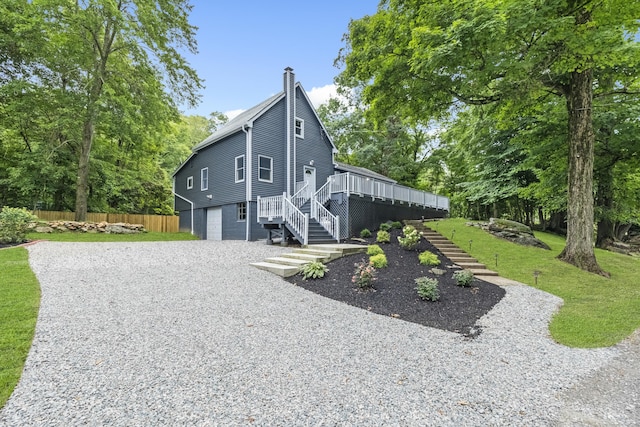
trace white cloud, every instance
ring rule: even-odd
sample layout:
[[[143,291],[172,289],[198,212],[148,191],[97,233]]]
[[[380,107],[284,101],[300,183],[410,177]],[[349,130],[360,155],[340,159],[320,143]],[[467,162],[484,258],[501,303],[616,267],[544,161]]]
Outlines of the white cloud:
[[[321,105],[329,101],[330,98],[338,98],[336,87],[333,83],[322,87],[314,87],[309,91],[307,93],[314,107],[317,108]]]
[[[230,121],[246,110],[243,109],[238,109],[234,110],[230,110],[223,113],[228,117],[229,121]]]

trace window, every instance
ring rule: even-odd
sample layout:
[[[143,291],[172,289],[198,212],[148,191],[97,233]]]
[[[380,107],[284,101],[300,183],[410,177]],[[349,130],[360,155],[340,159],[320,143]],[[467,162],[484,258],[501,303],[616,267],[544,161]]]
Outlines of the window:
[[[304,120],[303,120],[299,118],[295,118],[295,133],[296,137],[303,138],[304,138]]]
[[[242,155],[235,158],[235,183],[244,181],[245,171],[245,157],[246,156]]]
[[[192,189],[193,187],[193,176],[188,176],[186,182],[186,188],[188,189]]]
[[[208,168],[205,168],[201,169],[201,191],[209,190],[208,189]]]
[[[258,158],[258,177],[259,181],[268,182],[273,182],[272,171],[272,167],[273,159],[265,156],[259,155]]]
[[[237,221],[246,221],[247,213],[247,207],[246,202],[242,202],[237,204]]]

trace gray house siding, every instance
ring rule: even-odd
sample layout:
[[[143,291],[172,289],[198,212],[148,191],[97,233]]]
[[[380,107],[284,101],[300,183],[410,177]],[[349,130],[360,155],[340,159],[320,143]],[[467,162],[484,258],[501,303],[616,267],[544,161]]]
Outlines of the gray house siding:
[[[286,191],[286,130],[284,125],[285,121],[285,103],[283,99],[275,105],[267,112],[254,122],[252,145],[252,186],[253,200],[256,200],[258,195],[264,197],[269,196],[280,195]],[[265,182],[259,180],[259,173],[258,160],[260,155],[269,157],[273,159],[272,168],[273,182],[269,183]]]
[[[194,221],[194,235],[201,239],[206,239],[206,209],[194,209],[193,215]],[[186,210],[179,210],[179,230],[182,232],[191,232],[191,211],[188,204],[184,203],[188,206]]]
[[[302,93],[300,88],[296,89],[296,116],[304,121],[304,138],[296,138],[296,156],[297,160],[296,169],[296,180],[299,182],[303,180],[303,167],[313,161],[313,166],[316,170],[316,184],[319,189],[326,181],[328,177],[334,173],[332,150],[333,148],[327,136],[323,131],[321,125],[311,107]]]
[[[230,204],[222,206],[222,240],[244,240],[246,236],[246,221],[237,221],[237,204]]]

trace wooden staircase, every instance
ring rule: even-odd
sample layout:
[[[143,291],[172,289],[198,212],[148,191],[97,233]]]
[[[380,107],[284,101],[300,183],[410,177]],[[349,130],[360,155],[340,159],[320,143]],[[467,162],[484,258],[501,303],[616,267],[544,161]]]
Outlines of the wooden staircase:
[[[480,277],[485,276],[498,276],[497,272],[487,269],[486,265],[480,263],[445,237],[438,233],[424,226],[421,221],[407,221],[407,224],[411,224],[419,231],[423,232],[423,237],[429,241],[434,246],[446,257],[461,268],[469,270],[476,276]]]
[[[289,277],[297,274],[304,265],[316,261],[326,263],[345,255],[362,252],[366,252],[368,246],[364,245],[346,244],[333,243],[331,244],[314,244],[301,248],[296,249],[289,253],[282,254],[278,256],[267,258],[263,261],[249,264],[259,269],[269,271],[282,277]]]

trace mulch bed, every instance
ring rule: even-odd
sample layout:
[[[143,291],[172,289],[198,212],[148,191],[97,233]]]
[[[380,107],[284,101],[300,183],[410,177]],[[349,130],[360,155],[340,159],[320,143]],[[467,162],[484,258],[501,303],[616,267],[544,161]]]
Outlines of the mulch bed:
[[[475,278],[470,288],[457,286],[452,274],[459,269],[426,240],[422,238],[416,250],[405,250],[399,245],[397,237],[402,235],[400,230],[391,230],[391,242],[386,244],[379,244],[385,252],[388,262],[388,267],[380,269],[373,289],[367,290],[358,289],[351,279],[355,271],[355,263],[368,259],[366,253],[346,256],[330,262],[327,266],[329,270],[322,279],[303,280],[301,275],[296,275],[286,279],[291,283],[323,296],[383,315],[435,328],[459,333],[468,337],[475,337],[481,332],[481,328],[475,325],[478,319],[490,311],[505,294],[505,290],[498,286]],[[422,300],[417,294],[415,279],[423,276],[437,278],[439,282],[440,299],[434,302]],[[441,263],[437,268],[446,271],[441,276],[431,272],[433,267],[420,265],[418,259],[418,254],[426,249],[438,255]],[[368,245],[375,243],[375,232],[373,238],[364,239]]]

